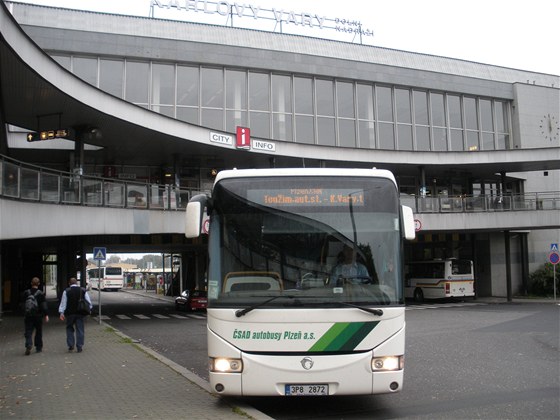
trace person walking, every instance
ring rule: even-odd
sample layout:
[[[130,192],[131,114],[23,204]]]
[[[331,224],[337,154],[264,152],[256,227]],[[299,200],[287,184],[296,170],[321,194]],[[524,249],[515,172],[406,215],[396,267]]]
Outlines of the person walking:
[[[33,277],[31,281],[31,288],[26,290],[23,294],[24,308],[25,312],[24,321],[25,331],[24,329],[25,345],[25,355],[30,355],[34,343],[36,350],[37,353],[42,352],[43,346],[42,330],[43,324],[43,317],[48,323],[48,308],[45,295],[39,288],[40,281],[38,277]],[[33,331],[35,334],[33,338]]]
[[[63,293],[58,311],[59,312],[61,321],[66,321],[66,331],[68,351],[72,352],[75,346],[78,353],[82,352],[85,339],[84,320],[86,313],[80,313],[78,308],[80,300],[84,300],[90,313],[93,307],[88,293],[85,288],[80,287],[76,278],[69,279],[69,287]]]

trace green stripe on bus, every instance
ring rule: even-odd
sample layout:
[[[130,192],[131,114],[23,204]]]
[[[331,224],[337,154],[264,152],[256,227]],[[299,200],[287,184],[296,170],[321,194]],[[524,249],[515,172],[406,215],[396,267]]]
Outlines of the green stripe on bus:
[[[308,350],[314,352],[324,351],[325,348],[346,328],[349,323],[334,323],[328,331]]]
[[[311,352],[323,352],[346,351],[353,350],[375,327],[378,323],[378,321],[373,322],[340,323],[336,323],[308,350]]]
[[[339,350],[343,351],[347,351],[354,350],[361,341],[375,328],[379,321],[372,322],[367,322],[363,323],[357,331],[344,343]]]

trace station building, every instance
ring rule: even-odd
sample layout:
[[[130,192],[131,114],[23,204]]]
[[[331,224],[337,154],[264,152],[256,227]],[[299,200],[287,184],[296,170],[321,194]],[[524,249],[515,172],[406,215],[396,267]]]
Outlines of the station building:
[[[190,195],[210,190],[215,173],[221,169],[280,167],[374,167],[392,170],[398,182],[402,201],[414,209],[418,239],[405,247],[407,261],[454,257],[474,259],[478,296],[508,296],[526,292],[529,273],[542,266],[560,235],[560,76],[360,44],[296,35],[182,21],[71,10],[6,1],[1,6],[1,120],[0,153],[2,157],[0,200],[0,268],[5,306],[45,261],[44,255],[56,255],[60,283],[74,268],[68,268],[94,245],[106,244],[114,252],[164,250],[181,254],[196,283],[204,277],[204,243],[192,243],[183,237],[182,210]],[[36,170],[38,174],[57,173],[62,184],[81,178],[80,192],[67,191],[50,202],[42,190],[26,200],[23,174]],[[140,183],[133,197],[148,200],[141,209],[131,206],[131,191],[120,193],[122,205],[111,206],[107,190],[96,196],[85,185],[101,177],[103,188],[121,183]],[[64,128],[73,134],[66,139],[28,142],[27,134]],[[152,7],[165,7],[192,14],[198,2],[151,1]],[[313,16],[293,10],[284,17],[276,15],[286,25],[297,19],[310,20]],[[215,13],[233,13],[234,2],[203,2],[215,6]],[[14,167],[19,181],[15,194],[8,189]],[[168,205],[154,205],[161,190]]]

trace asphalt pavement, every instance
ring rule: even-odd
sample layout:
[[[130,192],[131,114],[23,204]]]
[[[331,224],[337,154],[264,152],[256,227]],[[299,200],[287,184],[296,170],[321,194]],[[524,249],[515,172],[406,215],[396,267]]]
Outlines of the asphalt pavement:
[[[23,317],[5,313],[0,320],[0,418],[37,419],[148,419],[172,418],[179,419],[271,419],[251,406],[240,405],[239,400],[220,398],[210,393],[208,383],[185,368],[144,346],[104,323],[99,323],[96,318],[88,317],[86,321],[86,338],[83,353],[69,352],[66,346],[65,325],[54,313],[49,323],[44,324],[44,346],[42,352],[25,355],[23,331]],[[492,298],[487,303],[507,303],[503,298]],[[173,298],[132,291],[164,300]],[[514,299],[517,303],[532,300]],[[558,303],[553,300],[545,299],[550,303]]]
[[[181,366],[129,338],[106,324],[97,322],[95,318],[88,317],[85,327],[85,344],[81,353],[69,352],[66,345],[65,324],[53,314],[49,323],[44,324],[43,335],[44,346],[42,353],[36,353],[34,348],[29,356],[25,355],[23,331],[23,317],[7,314],[0,321],[0,418],[33,419],[161,419],[165,418],[182,419],[269,419],[266,415],[250,407],[245,407],[226,399],[220,398],[210,393],[208,383]]]

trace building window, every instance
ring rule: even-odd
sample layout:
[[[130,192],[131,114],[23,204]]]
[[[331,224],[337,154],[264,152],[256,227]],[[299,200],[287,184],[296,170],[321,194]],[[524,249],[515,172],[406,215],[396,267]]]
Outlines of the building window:
[[[509,107],[507,102],[495,101],[496,122],[497,140],[497,149],[502,150],[510,148],[509,124]]]
[[[429,131],[430,133],[429,127],[425,126],[419,126],[419,125],[415,127],[416,143],[416,150],[421,151],[427,151],[431,150]]]
[[[62,56],[54,54],[50,56],[60,65],[66,69],[66,70],[71,71],[71,56]]]
[[[338,81],[336,83],[336,99],[337,105],[338,127],[339,145],[345,147],[357,147],[357,143],[355,110],[354,83]]]
[[[184,66],[177,66],[177,92],[176,96],[177,114],[177,119],[195,124],[199,124],[199,109],[200,73],[198,67]]]
[[[251,129],[252,135],[257,137],[272,138],[271,133],[270,94],[271,86],[269,74],[264,73],[248,72],[248,82],[249,118],[249,125]]]
[[[410,93],[410,89],[395,89],[395,97],[397,117],[397,150],[413,150],[412,127],[412,115]]]
[[[335,146],[336,142],[335,135],[336,134],[335,121],[334,117],[326,118],[328,117],[317,117],[318,143],[322,145],[329,146]]]
[[[397,128],[398,140],[398,150],[406,150],[411,151],[413,150],[412,127],[411,125],[398,124]]]
[[[108,93],[159,113],[191,123],[232,132],[240,125],[251,127],[253,136],[309,144],[371,149],[433,151],[502,150],[511,148],[511,103],[505,100],[385,85],[290,74],[277,74],[239,69],[212,68],[186,64],[173,64],[120,60],[112,58],[53,55],[53,59],[87,82]]]
[[[295,132],[296,138],[298,143],[314,144],[314,129],[313,118],[310,116],[300,115],[296,115],[295,120]]]
[[[487,99],[479,99],[480,118],[480,122],[482,133],[482,150],[495,150],[493,115],[492,110],[492,102]]]
[[[421,151],[427,151],[431,150],[429,123],[428,104],[428,99],[427,92],[414,90],[412,95],[413,99],[414,118],[415,130],[415,138],[416,150]]]
[[[175,117],[174,107],[175,103],[175,94],[176,90],[175,85],[175,66],[167,64],[156,64],[155,62],[152,66],[152,77],[151,90],[152,94],[151,99],[151,109],[162,114],[172,117]]]
[[[315,136],[313,112],[313,81],[311,78],[299,77],[294,77],[294,93],[295,115],[295,138],[297,143],[315,144]]]
[[[226,78],[226,131],[235,132],[237,126],[247,126],[247,72],[244,71],[232,70],[227,69],[225,74]]]
[[[446,151],[447,149],[447,129],[434,127],[433,130],[434,147],[433,148],[434,151]]]
[[[356,148],[356,128],[354,119],[339,119],[338,122],[339,130],[338,128],[339,136],[339,145],[343,147],[349,147]]]
[[[356,98],[357,102],[359,146],[360,148],[375,149],[375,126],[373,90],[373,86],[365,84],[357,84],[356,90],[357,94]]]
[[[447,95],[448,106],[449,118],[449,126],[452,128],[463,128],[463,121],[461,109],[461,97],[454,95]]]
[[[317,79],[315,81],[316,93],[317,115],[323,116],[335,117],[334,108],[334,89],[332,80],[325,80]],[[296,95],[296,102],[297,100],[297,93]],[[296,106],[297,108],[297,101]]]
[[[280,140],[293,141],[292,106],[292,90],[291,77],[284,75],[273,75],[271,76],[271,80],[272,90],[271,88],[273,111],[273,129],[272,138]]]
[[[123,93],[124,61],[114,60],[100,59],[99,78],[99,88],[102,90],[119,98],[123,98]]]
[[[451,146],[450,150],[453,151],[464,151],[463,136],[463,130],[454,129],[450,129],[450,146]]]
[[[224,104],[224,89],[223,72],[221,69],[207,68],[201,68],[201,107],[222,108],[223,110]]]
[[[79,77],[86,82],[94,86],[97,86],[98,66],[98,58],[74,57],[72,64],[72,70],[75,75]]]
[[[208,68],[201,68],[201,124],[209,128],[224,129],[224,75],[222,69]]]
[[[139,62],[127,61],[125,67],[126,71],[125,76],[125,99],[130,102],[147,107],[149,102],[149,85],[150,81],[149,74],[149,63]]]
[[[394,119],[392,95],[392,90],[390,87],[380,86],[376,86],[375,90],[376,94],[376,107],[378,114],[378,120],[379,138],[378,147],[381,149],[395,150]]]
[[[443,94],[431,92],[430,95],[431,110],[432,120],[432,125],[439,127],[445,127],[446,125],[445,111],[444,102],[444,98]]]
[[[332,80],[327,80],[315,79],[315,95],[317,107],[317,140],[318,144],[328,146],[336,146],[336,141],[335,110],[335,99],[334,84]],[[299,141],[298,136],[295,140]]]

